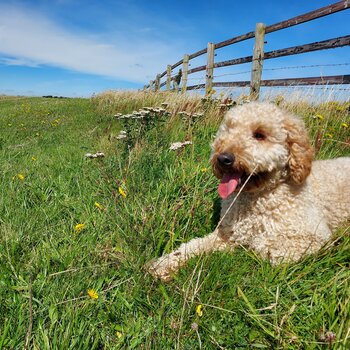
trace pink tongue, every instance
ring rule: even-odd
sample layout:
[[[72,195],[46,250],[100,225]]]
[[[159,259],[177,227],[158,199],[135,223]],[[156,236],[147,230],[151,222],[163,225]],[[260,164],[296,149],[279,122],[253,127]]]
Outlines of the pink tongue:
[[[232,174],[224,174],[223,178],[222,178],[218,188],[218,192],[221,198],[225,199],[234,192],[238,184],[239,179],[241,175],[241,173],[234,173]]]

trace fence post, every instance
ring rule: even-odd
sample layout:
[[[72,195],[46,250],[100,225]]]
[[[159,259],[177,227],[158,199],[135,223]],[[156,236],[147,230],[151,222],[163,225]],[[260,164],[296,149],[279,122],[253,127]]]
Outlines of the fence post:
[[[250,100],[259,100],[260,86],[263,67],[264,49],[265,23],[257,23],[255,33],[255,41],[253,54],[252,69],[251,75],[250,94]]]
[[[157,73],[156,78],[154,82],[154,90],[155,92],[159,91],[160,87],[160,74],[158,74]]]
[[[188,72],[189,62],[189,55],[187,54],[185,54],[183,60],[182,78],[182,94],[186,93],[187,89]]]
[[[214,65],[214,56],[215,44],[213,43],[208,43],[207,50],[207,61],[206,74],[206,78],[205,93],[207,97],[211,92],[212,90],[213,77]]]
[[[171,76],[172,68],[171,68],[172,66],[171,65],[167,65],[167,75],[166,86],[166,90],[169,91],[171,90]]]

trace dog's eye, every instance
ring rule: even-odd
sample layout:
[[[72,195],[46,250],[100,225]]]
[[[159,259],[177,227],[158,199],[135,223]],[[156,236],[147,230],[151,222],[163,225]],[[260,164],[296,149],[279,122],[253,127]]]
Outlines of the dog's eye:
[[[266,135],[264,134],[260,131],[255,131],[253,134],[253,136],[256,140],[261,141],[265,140],[266,139]]]

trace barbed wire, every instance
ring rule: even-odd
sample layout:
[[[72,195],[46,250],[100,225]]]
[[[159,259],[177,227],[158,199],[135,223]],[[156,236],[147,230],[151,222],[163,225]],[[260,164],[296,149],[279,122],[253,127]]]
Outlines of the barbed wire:
[[[329,67],[346,66],[350,66],[350,62],[346,62],[342,63],[324,64],[303,65],[291,66],[287,66],[272,68],[264,68],[263,71],[275,71],[280,70],[301,69],[310,68]],[[243,74],[251,73],[251,70],[244,71],[238,72],[221,74],[213,76],[213,78],[228,76],[242,75]],[[350,88],[339,88],[331,87],[333,88],[321,87],[313,87],[313,89],[324,90],[348,91],[350,91]],[[187,81],[197,81],[199,85],[200,83],[204,83],[206,79],[202,76],[203,77],[195,78],[187,77]],[[306,88],[310,89],[310,86],[294,85],[288,86],[274,86],[280,88],[290,88],[295,87],[302,88]],[[171,82],[173,82],[174,78],[178,75],[179,71],[171,75]],[[165,82],[160,85],[164,86]]]
[[[291,85],[289,86],[273,86],[273,88],[284,88],[297,89],[302,88],[312,90],[316,89],[317,90],[323,90],[346,91],[350,91],[350,87],[348,88],[343,88],[333,87],[335,86],[329,87],[325,86],[325,87],[309,85]],[[267,87],[269,86],[261,86],[261,88]]]
[[[290,66],[271,68],[264,68],[263,71],[270,71],[281,70],[294,69],[298,69],[303,68],[301,69],[307,68],[326,67],[345,66],[350,66],[350,63],[341,63],[337,64],[328,64],[308,65]],[[228,73],[219,75],[215,75],[214,78],[226,76],[238,75],[243,74],[251,73],[251,70],[247,71],[243,71],[234,73]]]
[[[346,66],[350,66],[350,63],[345,62],[347,63],[326,64],[303,65],[293,66],[288,66],[272,68],[264,68],[263,71],[275,71],[279,70],[300,69],[310,68],[327,67]],[[215,74],[213,78],[215,78],[227,76],[231,76],[244,74],[251,73],[251,70],[245,70],[247,71],[243,71],[232,73],[228,73],[216,75]],[[198,80],[196,81],[204,80],[204,78],[192,78],[188,77],[187,80]],[[178,74],[178,72],[175,73],[171,75],[171,79],[172,78],[176,77]],[[225,67],[220,67],[223,68]]]
[[[194,80],[201,81],[205,81],[205,78],[201,77],[202,78],[187,78],[187,80]]]

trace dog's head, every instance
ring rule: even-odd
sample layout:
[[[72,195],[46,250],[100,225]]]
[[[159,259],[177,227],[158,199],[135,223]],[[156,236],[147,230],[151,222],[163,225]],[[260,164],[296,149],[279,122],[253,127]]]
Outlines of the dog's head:
[[[252,102],[232,109],[228,111],[212,145],[212,152],[211,161],[214,173],[221,181],[219,188],[219,193],[222,198],[226,198],[231,194],[236,191],[246,182],[243,191],[255,192],[276,186],[283,181],[289,181],[295,184],[302,184],[310,173],[313,156],[313,151],[310,145],[305,127],[302,120],[270,103]]]

